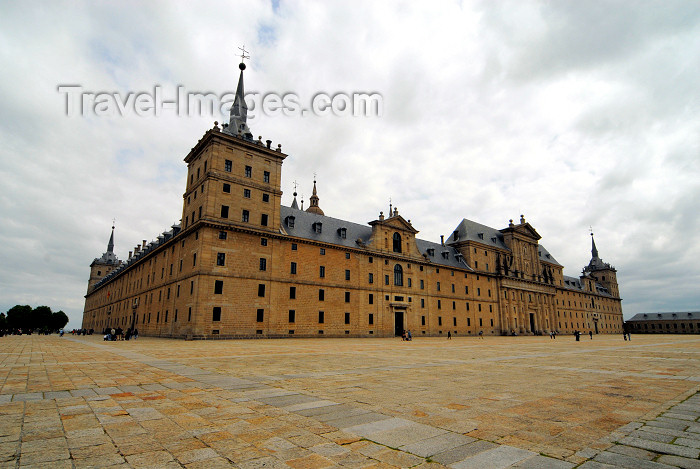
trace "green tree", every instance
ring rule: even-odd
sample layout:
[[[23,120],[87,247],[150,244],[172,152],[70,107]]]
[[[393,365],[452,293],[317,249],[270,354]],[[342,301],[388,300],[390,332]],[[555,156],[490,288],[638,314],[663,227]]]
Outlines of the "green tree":
[[[4,330],[7,329],[7,322],[5,313],[0,313],[0,330]]]
[[[52,312],[50,307],[46,306],[39,306],[32,311],[31,316],[30,328],[34,330],[46,330],[50,329],[51,325]]]
[[[9,329],[18,329],[20,328],[24,330],[28,329],[28,325],[32,311],[32,307],[28,305],[17,305],[9,309],[7,313],[7,324]]]
[[[56,331],[64,327],[69,321],[68,317],[62,310],[52,313],[50,329],[53,331]]]

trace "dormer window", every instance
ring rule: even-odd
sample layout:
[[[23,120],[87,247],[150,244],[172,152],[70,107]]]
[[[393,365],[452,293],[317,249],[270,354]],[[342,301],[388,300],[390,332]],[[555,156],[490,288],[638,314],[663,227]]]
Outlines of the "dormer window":
[[[427,252],[429,256],[434,256],[434,248],[431,248],[427,249]]]
[[[496,237],[492,237],[491,240],[493,244],[496,244],[497,243],[497,239]]]
[[[294,228],[295,221],[295,217],[293,216],[287,216],[285,219],[285,224],[290,228]]]
[[[314,232],[320,234],[322,231],[322,223],[320,222],[315,222],[314,224],[313,222],[312,228]]]
[[[344,227],[342,227],[337,230],[338,234],[342,239],[346,239],[346,235],[347,229]]]
[[[484,233],[478,233],[478,238],[482,240],[484,239]]]
[[[453,233],[453,237],[454,241],[457,241],[459,238],[459,233],[456,229]]]
[[[445,259],[449,259],[449,251],[444,251],[441,253],[443,258]]]

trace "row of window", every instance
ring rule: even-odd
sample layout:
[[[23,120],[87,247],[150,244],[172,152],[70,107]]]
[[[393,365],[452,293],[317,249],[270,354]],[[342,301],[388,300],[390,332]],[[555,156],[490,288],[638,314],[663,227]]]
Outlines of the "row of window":
[[[253,168],[248,165],[244,165],[244,176],[247,178],[253,178]],[[228,159],[224,161],[224,172],[233,172],[233,162]],[[270,183],[270,171],[263,171],[263,183]],[[197,173],[197,179],[199,176],[199,169]],[[206,172],[206,166],[205,169]]]

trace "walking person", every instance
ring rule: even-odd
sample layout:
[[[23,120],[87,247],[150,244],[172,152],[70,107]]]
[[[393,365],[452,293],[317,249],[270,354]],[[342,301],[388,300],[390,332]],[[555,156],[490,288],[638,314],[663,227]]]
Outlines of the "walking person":
[[[592,335],[593,335],[591,330],[590,332],[589,330],[589,334],[591,341],[592,339]]]
[[[452,336],[451,338],[451,331],[448,331],[447,338],[449,340],[451,340]]]

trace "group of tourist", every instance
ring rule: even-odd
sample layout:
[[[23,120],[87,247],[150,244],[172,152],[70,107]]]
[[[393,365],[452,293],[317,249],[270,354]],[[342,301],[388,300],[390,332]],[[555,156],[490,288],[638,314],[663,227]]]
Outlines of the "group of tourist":
[[[138,329],[134,328],[128,328],[125,333],[122,328],[118,327],[119,328],[106,328],[104,331],[104,341],[117,341],[134,339],[138,339]]]
[[[402,341],[411,341],[412,339],[412,335],[410,331],[411,330],[403,330],[402,339]]]

